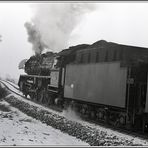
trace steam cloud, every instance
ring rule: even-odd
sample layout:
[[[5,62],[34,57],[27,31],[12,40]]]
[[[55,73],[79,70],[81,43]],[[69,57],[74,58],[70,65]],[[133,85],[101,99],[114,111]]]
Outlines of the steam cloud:
[[[85,14],[95,10],[95,6],[94,4],[84,3],[48,3],[44,4],[38,4],[32,5],[32,9],[34,10],[34,15],[31,23],[26,23],[25,26],[27,29],[29,37],[29,43],[30,41],[33,45],[33,49],[35,52],[40,54],[44,49],[46,47],[47,49],[47,45],[51,50],[57,51],[56,52],[68,47],[68,43],[71,33],[75,27],[79,24],[84,15]]]
[[[25,26],[27,30],[29,37],[28,36],[28,41],[32,43],[33,47],[33,49],[35,52],[35,54],[41,54],[41,53],[44,49],[48,47],[43,41],[42,41],[40,32],[39,32],[35,26],[36,25],[32,25],[31,23],[25,23]]]
[[[62,115],[69,119],[77,122],[77,121],[81,121],[81,119],[79,115],[76,113],[78,112],[76,112],[69,106],[67,110],[63,110]]]

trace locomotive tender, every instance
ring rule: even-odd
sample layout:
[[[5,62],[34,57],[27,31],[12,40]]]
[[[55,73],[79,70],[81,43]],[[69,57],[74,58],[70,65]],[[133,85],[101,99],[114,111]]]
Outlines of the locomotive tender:
[[[74,109],[83,115],[95,120],[116,126],[139,130],[145,132],[147,131],[148,119],[148,89],[147,85],[148,69],[148,49],[139,47],[129,46],[103,41],[105,40],[101,40],[90,45],[84,44],[71,47],[58,53],[50,53],[42,55],[38,59],[37,57],[31,58],[26,62],[25,70],[28,75],[21,75],[18,84],[21,90],[26,96],[29,95],[31,99],[44,103],[50,106],[55,105],[64,108],[70,103]]]

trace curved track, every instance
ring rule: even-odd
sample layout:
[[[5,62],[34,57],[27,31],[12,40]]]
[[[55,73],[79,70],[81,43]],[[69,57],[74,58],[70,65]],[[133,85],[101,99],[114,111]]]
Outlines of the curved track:
[[[27,99],[29,98],[25,97],[22,95],[11,89],[4,83],[6,83],[10,85],[14,88],[18,90],[19,90],[17,87],[6,81],[2,80],[0,80],[0,83],[4,85],[8,90],[14,93],[19,96],[23,97],[23,98]]]
[[[19,88],[14,85],[13,84],[9,82],[4,80],[0,80],[0,84],[1,83],[11,92],[21,97],[30,101],[35,102],[35,103],[48,108],[50,109],[54,109],[53,110],[58,112],[62,112],[63,111],[58,108],[50,106],[50,108],[48,105],[39,103],[39,102],[26,97],[22,94],[21,93],[22,93],[19,89]],[[9,87],[7,86],[9,86],[13,87],[16,91],[15,91]],[[20,93],[16,92],[19,91]]]
[[[15,87],[17,86],[15,84],[11,84],[13,83],[8,81],[2,80],[5,82],[9,84],[16,89],[19,90],[19,87]]]
[[[110,129],[121,133],[126,134],[130,136],[137,137],[141,138],[145,140],[146,139],[148,139],[148,134],[138,133],[134,131],[135,132],[131,131],[128,131],[124,129],[116,128],[118,127],[113,127],[109,125],[105,125],[104,123],[100,123],[93,121],[88,120],[83,118],[85,121],[91,124],[94,123],[97,125],[99,125],[105,128],[109,128]],[[23,98],[34,102],[43,106],[47,107],[51,109],[54,109],[54,110],[59,112],[59,111],[55,109],[43,104],[38,103],[37,101],[31,100],[28,98],[15,91],[9,87],[7,86],[10,86],[17,90],[18,92],[19,90],[16,86],[9,82],[8,81],[0,80],[0,84],[1,83],[10,91],[21,97],[23,97]]]

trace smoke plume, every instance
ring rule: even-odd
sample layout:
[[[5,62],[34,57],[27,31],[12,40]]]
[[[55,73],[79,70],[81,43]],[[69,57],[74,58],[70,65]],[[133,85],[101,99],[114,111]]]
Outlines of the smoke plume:
[[[32,24],[27,22],[26,24],[25,22],[25,26],[27,30],[28,36],[28,41],[33,44],[31,45],[34,47],[32,47],[35,52],[35,54],[41,54],[42,51],[46,48],[47,48],[47,45],[42,41],[40,32],[38,30],[35,26],[35,25]]]
[[[85,14],[90,12],[94,10],[95,8],[94,4],[84,3],[47,3],[45,4],[34,4],[33,3],[32,8],[34,15],[32,19],[32,21],[29,25],[28,23],[25,25],[27,29],[29,37],[29,41],[33,44],[33,48],[36,53],[41,53],[45,44],[46,45],[52,50],[53,50],[57,52],[63,49],[68,47],[68,43],[71,33],[76,26],[78,25]],[[30,24],[33,23],[33,25]]]

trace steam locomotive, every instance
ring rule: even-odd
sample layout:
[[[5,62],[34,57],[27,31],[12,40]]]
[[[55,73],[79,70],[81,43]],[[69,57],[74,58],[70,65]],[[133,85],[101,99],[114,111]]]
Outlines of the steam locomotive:
[[[84,44],[70,47],[58,53],[52,53],[52,52],[32,57],[25,63],[25,71],[28,75],[20,75],[18,84],[20,89],[24,94],[25,96],[29,95],[31,99],[50,106],[57,106],[62,109],[71,105],[75,111],[88,118],[116,126],[128,129],[135,129],[143,132],[147,132],[148,118],[148,89],[147,85],[148,69],[148,49],[145,48],[123,45],[103,40],[100,40],[90,45]]]

